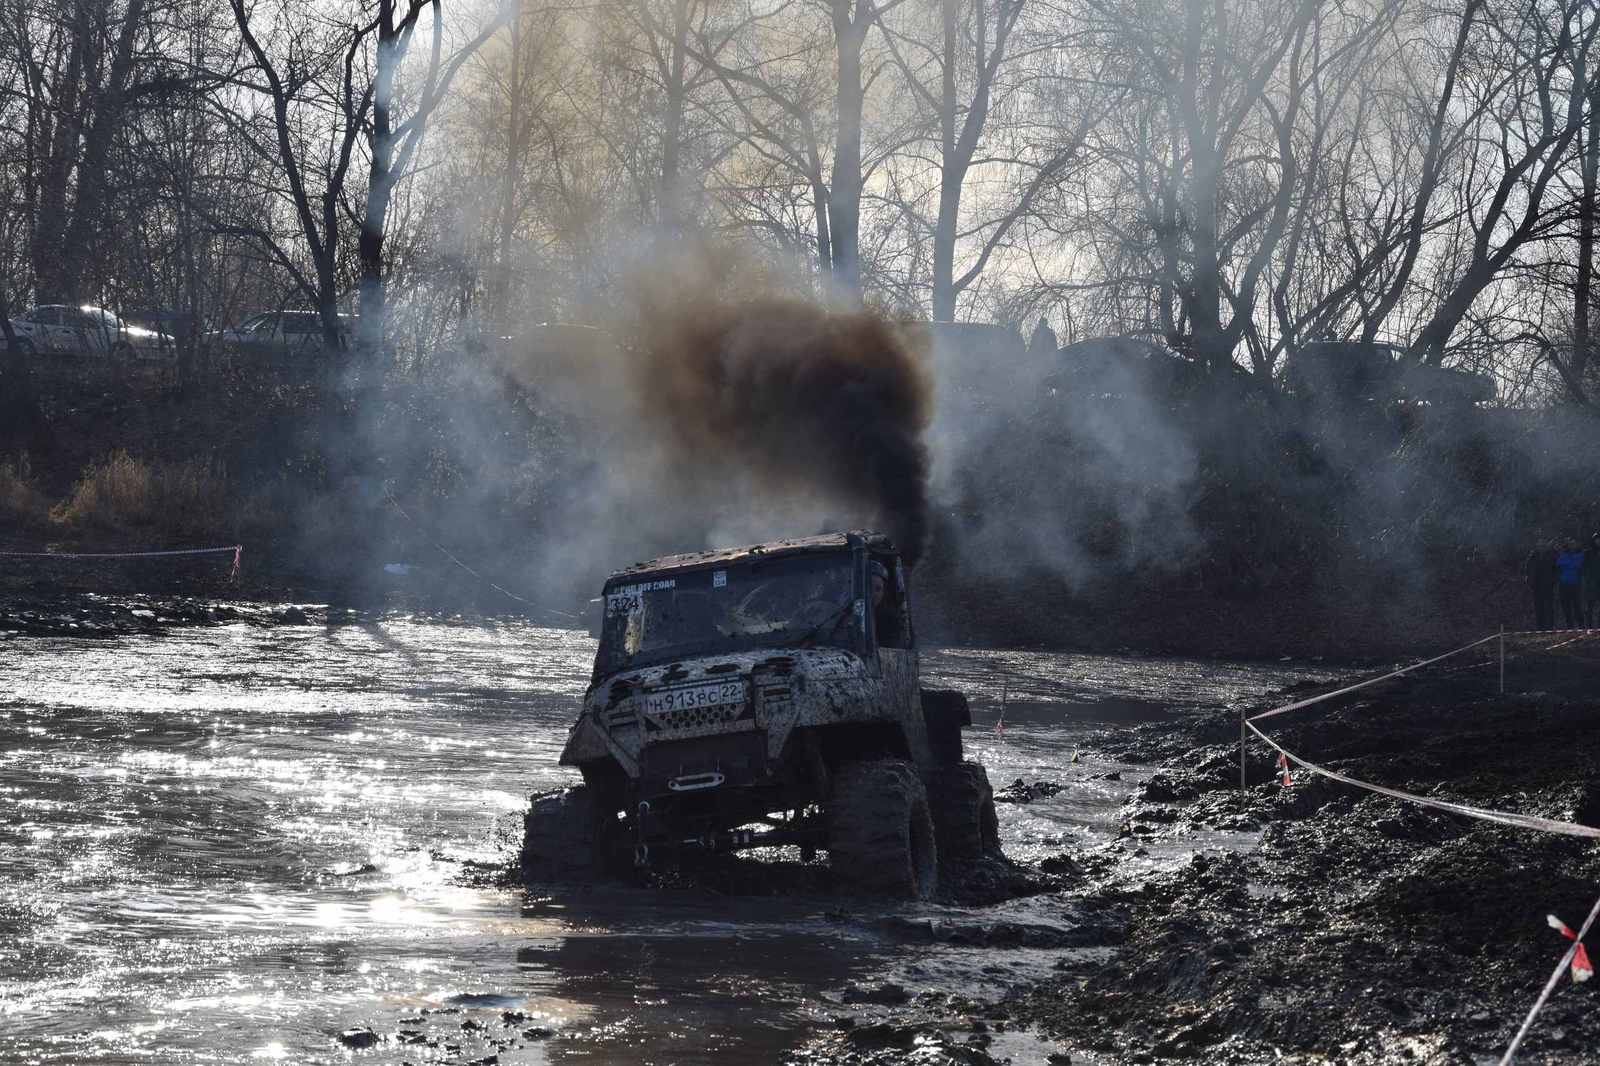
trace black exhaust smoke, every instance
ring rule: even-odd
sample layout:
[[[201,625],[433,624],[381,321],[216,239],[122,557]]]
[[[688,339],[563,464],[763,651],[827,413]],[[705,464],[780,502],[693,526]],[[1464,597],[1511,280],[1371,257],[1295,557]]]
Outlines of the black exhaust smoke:
[[[833,313],[799,301],[769,298],[737,303],[710,303],[702,299],[688,301],[648,300],[628,358],[639,393],[639,408],[657,440],[676,453],[674,468],[705,470],[708,465],[738,471],[763,494],[816,496],[854,521],[872,524],[892,536],[910,566],[920,557],[927,533],[929,455],[923,439],[932,411],[932,384],[924,366],[892,325],[867,312]]]

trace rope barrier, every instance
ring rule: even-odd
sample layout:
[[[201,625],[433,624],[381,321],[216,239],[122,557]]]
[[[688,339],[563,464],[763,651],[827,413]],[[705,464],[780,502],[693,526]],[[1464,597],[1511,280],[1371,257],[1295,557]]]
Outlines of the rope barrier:
[[[1293,784],[1289,772],[1291,763],[1343,784],[1471,819],[1523,829],[1589,839],[1600,839],[1600,829],[1582,824],[1473,806],[1421,795],[1359,779],[1305,760],[1266,735],[1255,723],[1355,692],[1499,640],[1500,694],[1504,694],[1505,639],[1509,637],[1568,637],[1544,650],[1551,651],[1600,635],[1600,629],[1501,631],[1438,655],[1314,697],[1294,701],[1250,717],[1240,714],[1240,788],[1246,787],[1246,744],[1252,732],[1277,753],[1284,785]],[[1511,1066],[1522,1043],[1566,970],[1572,967],[1575,980],[1584,979],[1593,972],[1584,954],[1583,939],[1600,915],[1600,899],[1596,901],[1579,931],[1575,935],[1552,916],[1551,922],[1572,940],[1498,1064]]]
[[[1583,939],[1600,913],[1600,899],[1597,899],[1583,924],[1547,982],[1509,1046],[1499,1062],[1499,1066],[1510,1066],[1521,1044],[1539,1013],[1545,1005],[1564,972],[1572,965],[1582,947]]]
[[[429,543],[448,560],[465,572],[485,585],[514,601],[528,606],[536,610],[568,620],[577,620],[580,616],[541,605],[508,590],[480,574],[441,545],[429,537]],[[404,519],[420,528],[420,524],[405,511],[391,493],[385,490],[385,498]]]
[[[0,558],[25,558],[73,560],[86,559],[127,559],[232,553],[233,557],[229,580],[235,580],[239,577],[242,554],[242,544],[226,546],[188,549],[154,550],[135,552],[30,552],[0,551]]]
[[[1261,731],[1248,720],[1247,728],[1290,762],[1338,782],[1466,817],[1515,827],[1592,839],[1600,839],[1600,829],[1576,823],[1487,809],[1419,795],[1354,778],[1311,762],[1284,748]]]
[[[99,559],[128,558],[212,554],[228,552],[238,553],[242,551],[242,544],[220,547],[173,550],[161,550],[133,552],[74,553],[64,552],[26,552],[0,551],[0,557],[68,559]]]
[[[1501,634],[1496,633],[1439,655],[1333,691],[1280,706],[1250,717],[1247,721],[1257,721],[1287,713],[1357,691],[1441,661],[1494,640],[1501,639]]]
[[[1473,819],[1539,831],[1600,840],[1600,829],[1576,823],[1488,809],[1420,795],[1362,780],[1309,761],[1284,747],[1263,732],[1254,723],[1340,697],[1447,659],[1492,641],[1562,632],[1596,633],[1600,631],[1541,631],[1497,632],[1441,654],[1317,696],[1292,702],[1249,717],[1241,716],[1241,788],[1244,784],[1246,730],[1256,735],[1285,760],[1340,783]]]

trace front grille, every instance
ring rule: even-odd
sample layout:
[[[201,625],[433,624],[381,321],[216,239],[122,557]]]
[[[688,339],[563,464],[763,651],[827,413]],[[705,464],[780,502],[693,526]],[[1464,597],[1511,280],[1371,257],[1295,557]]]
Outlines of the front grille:
[[[741,718],[744,708],[737,705],[717,705],[708,707],[685,708],[680,710],[663,712],[645,716],[647,724],[652,730],[676,733],[695,730],[714,729],[722,730],[737,724],[738,728],[755,728],[756,722],[751,718]]]

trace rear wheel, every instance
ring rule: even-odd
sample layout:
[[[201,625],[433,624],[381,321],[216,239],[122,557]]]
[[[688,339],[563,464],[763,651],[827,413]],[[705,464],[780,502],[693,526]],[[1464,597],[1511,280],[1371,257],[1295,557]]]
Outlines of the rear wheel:
[[[834,773],[832,793],[827,809],[829,862],[839,879],[861,894],[904,899],[929,899],[937,889],[938,850],[926,789],[912,764],[901,760],[887,759],[846,764]]]
[[[601,802],[596,791],[587,785],[580,785],[557,792],[534,796],[525,817],[525,835],[520,857],[521,872],[525,883],[568,883],[594,881],[615,873],[618,866],[617,846],[619,841],[616,812]]]
[[[992,790],[984,766],[975,762],[965,762],[955,766],[937,767],[927,774],[928,794],[935,827],[940,861],[949,869],[953,865],[970,864],[986,855],[999,855],[998,824]]]

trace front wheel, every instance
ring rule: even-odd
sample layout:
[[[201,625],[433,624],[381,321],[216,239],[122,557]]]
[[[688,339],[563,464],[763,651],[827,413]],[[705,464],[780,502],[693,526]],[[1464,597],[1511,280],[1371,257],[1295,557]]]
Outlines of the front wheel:
[[[30,339],[18,337],[15,342],[13,350],[15,354],[22,356],[33,356],[35,353],[35,348]]]
[[[616,810],[602,803],[597,792],[588,785],[580,785],[556,792],[533,796],[525,818],[525,834],[520,856],[521,873],[525,883],[584,883],[607,877],[617,871],[619,837]]]
[[[846,764],[834,773],[832,795],[827,806],[829,863],[837,876],[852,889],[863,894],[893,898],[923,900],[931,898],[937,889],[938,851],[926,789],[912,764],[902,760],[887,759]]]

